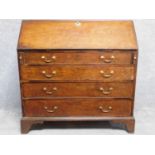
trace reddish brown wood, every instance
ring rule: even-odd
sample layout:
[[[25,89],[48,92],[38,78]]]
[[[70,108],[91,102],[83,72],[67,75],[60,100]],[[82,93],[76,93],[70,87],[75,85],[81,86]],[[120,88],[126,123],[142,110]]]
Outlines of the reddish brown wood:
[[[82,121],[86,120],[91,121],[110,121],[113,123],[119,123],[124,124],[129,132],[134,132],[134,122],[133,113],[136,78],[137,58],[138,57],[136,37],[132,21],[83,21],[79,22],[71,21],[24,21],[22,25],[18,46],[18,52],[21,89],[23,117],[21,123],[21,129],[22,133],[27,133],[33,124],[43,123],[45,121]]]
[[[63,117],[68,116],[117,116],[121,117],[126,116],[130,116],[131,114],[131,107],[132,101],[130,100],[122,99],[118,99],[112,100],[114,99],[80,99],[70,99],[72,98],[65,99],[61,98],[63,99],[37,100],[25,100],[24,103],[24,112],[25,116],[29,117],[53,116],[59,116]],[[111,106],[111,110],[110,108]]]
[[[136,36],[135,38],[134,27],[132,21],[80,21],[80,24],[75,21],[23,21],[22,26],[21,33],[19,41],[18,49],[74,49],[137,49]]]
[[[126,66],[114,67],[102,65],[74,65],[53,65],[51,66],[21,66],[21,79],[24,80],[45,80],[50,81],[48,80],[56,81],[54,80],[62,81],[66,81],[64,80],[71,81],[69,80],[74,81],[99,81],[105,82],[120,81],[125,81],[134,80],[134,66]],[[103,77],[107,75],[110,76],[109,78]],[[44,74],[41,72],[45,71],[46,73]],[[102,70],[105,73],[101,73]],[[52,73],[55,72],[55,74]],[[51,77],[46,77],[49,76]]]
[[[119,120],[112,120],[111,123],[113,123],[118,124],[116,123],[124,124],[126,129],[129,133],[133,133],[135,128],[135,119],[133,118],[129,119],[125,119]]]
[[[41,65],[60,64],[109,64],[131,64],[132,60],[132,51],[129,50],[128,52],[121,51],[117,50],[113,51],[111,50],[107,51],[109,50],[48,50],[47,53],[44,49],[44,51],[34,51],[26,52],[23,54],[21,54],[25,64],[32,65]]]
[[[31,129],[34,124],[43,124],[43,121],[41,120],[36,120],[26,119],[22,119],[21,122],[21,133],[24,134],[28,133],[30,129]]]
[[[78,83],[68,82],[69,83],[60,82],[62,83],[56,82],[52,83],[25,83],[22,85],[23,91],[23,96],[24,98],[39,97],[111,97],[132,98],[133,90],[133,84],[132,82],[118,83],[99,83],[101,82],[93,83],[81,83],[83,82]]]
[[[69,121],[80,122],[78,121],[82,122],[85,121],[86,124],[86,122],[95,121],[109,121],[111,125],[111,127],[116,128],[115,124],[120,124],[119,128],[126,127],[124,128],[128,131],[126,132],[133,133],[134,131],[135,125],[135,121],[134,117],[73,117],[69,116],[71,117],[25,117],[22,119],[24,123],[21,125],[22,128],[23,126],[24,131],[22,131],[23,134],[28,133],[29,130],[25,130],[24,124],[25,123],[30,122],[31,125],[36,124],[41,124],[45,122],[60,122],[58,121],[64,122],[68,121],[71,122]],[[118,130],[118,127],[117,128]]]

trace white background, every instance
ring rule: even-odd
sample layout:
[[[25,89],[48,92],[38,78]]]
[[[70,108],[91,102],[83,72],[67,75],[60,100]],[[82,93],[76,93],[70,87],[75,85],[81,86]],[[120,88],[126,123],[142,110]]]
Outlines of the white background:
[[[155,7],[154,0],[106,0],[75,0],[45,0],[41,1],[37,0],[0,0],[0,18],[4,19],[9,18],[16,19],[20,18],[21,19],[151,19],[155,18]],[[32,154],[60,154],[71,155],[75,154],[79,155],[92,154],[96,155],[113,154],[125,154],[129,155],[134,154],[149,154],[147,155],[155,154],[155,148],[154,150],[155,143],[154,136],[142,136],[144,137],[136,136],[10,136],[12,137],[4,136],[0,136],[0,154],[17,154],[15,155],[21,154],[25,155]]]
[[[147,19],[154,18],[154,0],[0,0],[0,18],[4,18],[23,19],[130,19]]]

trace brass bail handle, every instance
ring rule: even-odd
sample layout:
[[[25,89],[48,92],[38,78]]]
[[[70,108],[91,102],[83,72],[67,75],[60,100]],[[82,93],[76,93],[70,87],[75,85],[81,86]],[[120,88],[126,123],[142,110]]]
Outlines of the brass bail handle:
[[[108,90],[106,90],[102,87],[99,88],[99,89],[104,95],[108,95],[111,94],[111,93],[113,89],[111,86]]]
[[[48,109],[48,107],[46,106],[44,106],[44,110],[46,110],[46,112],[50,113],[54,113],[58,108],[58,106],[53,106],[52,109]]]
[[[41,59],[46,63],[50,63],[56,60],[56,56],[52,56],[51,58],[47,58],[47,57],[43,55],[42,57],[41,55]]]
[[[45,71],[42,71],[42,74],[47,78],[51,78],[55,76],[56,75],[56,71],[54,69],[54,72],[53,70],[51,74],[49,74]]]
[[[102,69],[100,72],[102,76],[103,75],[104,78],[108,78],[113,77],[111,76],[115,73],[114,72],[112,69],[109,74],[105,73]]]
[[[115,56],[113,55],[109,58],[104,58],[106,57],[102,55],[101,54],[100,59],[104,61],[102,62],[108,63],[112,63],[112,62],[115,58]]]
[[[108,112],[112,111],[113,107],[112,109],[112,106],[108,106],[108,108],[105,108],[102,106],[97,107],[100,108],[98,109],[102,111],[100,112],[106,113],[110,113]]]
[[[47,87],[43,87],[43,91],[47,94],[50,95],[53,94],[56,90],[57,92],[57,87],[52,88],[52,90],[50,92]]]

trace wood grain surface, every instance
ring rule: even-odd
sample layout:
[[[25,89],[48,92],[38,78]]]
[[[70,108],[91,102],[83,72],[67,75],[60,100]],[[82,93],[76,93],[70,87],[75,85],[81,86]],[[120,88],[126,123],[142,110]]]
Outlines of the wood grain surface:
[[[131,100],[121,100],[103,99],[54,99],[50,100],[25,100],[24,103],[24,115],[28,117],[34,116],[32,117],[45,116],[71,116],[118,116],[130,116],[131,114],[131,104],[132,104]],[[110,111],[109,107],[113,107],[112,108]],[[100,105],[103,108],[101,109],[100,110]]]
[[[21,80],[37,80],[56,81],[82,81],[100,81],[104,82],[121,81],[125,81],[134,80],[134,68],[135,67],[131,66],[111,67],[102,65],[74,65],[76,66],[70,65],[54,65],[50,66],[21,66]],[[105,73],[101,73],[102,70]],[[45,74],[42,73],[45,72]],[[55,74],[52,73],[55,72]],[[110,77],[105,77],[108,76]]]
[[[23,97],[26,98],[34,98],[49,97],[53,98],[54,97],[108,97],[127,98],[132,98],[133,92],[133,84],[132,82],[118,83],[98,83],[100,82],[94,83],[71,83],[73,82],[63,83],[54,82],[52,83],[25,83],[22,85],[23,93]]]
[[[74,21],[23,21],[18,47],[18,49],[137,49],[137,45],[135,35],[134,29],[132,21],[78,21],[80,22]]]
[[[20,81],[23,117],[21,121],[21,133],[27,133],[34,124],[41,124],[45,121],[62,121],[77,120],[75,121],[93,120],[97,121],[102,120],[107,120],[113,123],[120,123],[124,124],[128,132],[134,132],[134,126],[135,122],[133,114],[136,78],[138,51],[136,36],[133,23],[132,21],[87,21],[76,21],[72,20],[68,21],[56,20],[29,20],[23,21],[22,25],[17,49],[19,62]]]
[[[127,52],[115,50],[106,51],[108,50],[52,50],[48,51],[44,50],[45,51],[32,51],[21,53],[24,64],[31,65],[42,65],[61,64],[109,64],[131,64],[132,62],[133,56],[133,52],[129,50],[128,52],[126,51]]]

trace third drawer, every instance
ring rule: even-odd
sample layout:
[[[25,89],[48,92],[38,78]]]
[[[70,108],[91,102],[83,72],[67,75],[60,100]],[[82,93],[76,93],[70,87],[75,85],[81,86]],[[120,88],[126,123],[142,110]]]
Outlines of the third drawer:
[[[23,83],[22,86],[23,92],[23,96],[24,98],[37,97],[116,97],[131,98],[133,95],[133,84],[132,82],[116,83],[105,83],[101,82],[97,83],[75,83],[71,82],[67,83],[62,83],[55,82],[51,83]]]

